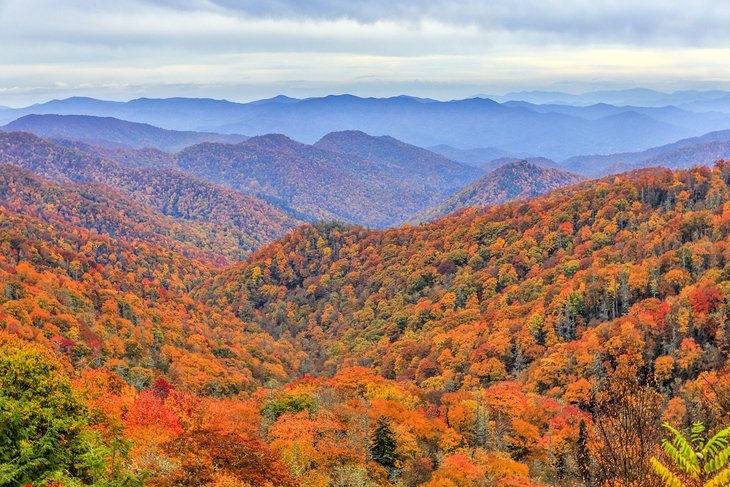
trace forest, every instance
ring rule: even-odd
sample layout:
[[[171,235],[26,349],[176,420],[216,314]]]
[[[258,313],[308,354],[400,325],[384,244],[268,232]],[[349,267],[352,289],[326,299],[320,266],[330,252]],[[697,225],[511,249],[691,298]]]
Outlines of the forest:
[[[379,230],[335,222],[304,225],[236,264],[227,264],[236,246],[220,247],[212,223],[193,219],[183,224],[99,183],[52,183],[16,166],[1,166],[0,236],[0,484],[15,486],[137,485],[286,486],[580,486],[729,485],[730,361],[730,162],[686,170],[646,169],[577,184],[530,200],[463,210],[426,224]]]

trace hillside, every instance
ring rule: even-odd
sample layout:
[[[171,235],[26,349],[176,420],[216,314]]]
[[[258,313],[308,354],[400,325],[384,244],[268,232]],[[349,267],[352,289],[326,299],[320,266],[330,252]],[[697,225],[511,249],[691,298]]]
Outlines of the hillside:
[[[354,155],[378,165],[384,173],[415,188],[421,188],[439,195],[447,195],[460,188],[477,177],[481,172],[465,164],[455,162],[431,151],[405,143],[388,136],[374,137],[359,131],[332,132],[314,144],[315,147],[332,152]]]
[[[178,224],[188,221],[201,223],[206,232],[202,238],[210,248],[215,241],[214,255],[225,262],[238,261],[254,249],[279,237],[299,225],[300,221],[281,212],[268,203],[253,197],[234,192],[174,170],[143,169],[123,166],[115,162],[87,153],[75,148],[49,142],[27,133],[0,133],[0,163],[11,164],[27,169],[44,178],[66,184],[71,181],[102,183],[127,195],[133,200],[179,220]]]
[[[419,218],[422,222],[443,216],[463,208],[477,206],[492,206],[514,200],[525,200],[548,192],[554,189],[574,184],[582,180],[581,176],[558,169],[544,167],[532,162],[524,161],[509,162],[488,173],[467,186],[433,209],[429,211]]]
[[[424,225],[382,230],[332,223],[303,226],[224,271],[181,252],[164,235],[173,223],[168,217],[146,220],[149,210],[98,184],[50,183],[10,165],[0,168],[0,369],[22,381],[24,410],[37,411],[51,384],[63,384],[84,407],[55,409],[73,417],[77,440],[101,458],[120,450],[114,471],[100,470],[97,478],[114,479],[114,475],[152,485],[266,485],[395,485],[439,487],[445,485],[579,485],[617,481],[651,486],[650,456],[660,453],[661,420],[684,426],[700,418],[714,432],[730,422],[730,371],[727,334],[730,288],[730,165],[720,162],[716,167],[679,171],[652,169],[583,183],[526,201],[463,211]],[[373,444],[385,444],[396,460],[385,467],[367,454]],[[616,457],[633,465],[629,472],[616,468]],[[54,375],[41,381],[38,362]],[[159,230],[158,244],[145,233]],[[77,467],[89,457],[74,456]],[[58,449],[71,444],[62,436]],[[625,443],[609,443],[620,434]]]
[[[84,115],[49,115],[26,115],[0,128],[7,132],[22,131],[32,133],[43,138],[75,140],[107,148],[153,148],[173,152],[180,150],[188,146],[203,142],[238,143],[248,138],[240,135],[225,135],[212,133],[168,130],[142,123],[136,123],[109,117],[99,117]]]
[[[282,206],[291,208],[311,219],[343,220],[378,227],[383,227],[402,223],[432,205],[448,188],[435,193],[422,185],[418,187],[395,176],[397,172],[387,168],[381,163],[363,159],[355,155],[334,152],[296,142],[282,135],[267,135],[252,138],[238,145],[206,143],[187,148],[177,155],[177,168],[200,178],[242,192],[265,198]]]
[[[261,325],[275,336],[290,337],[309,357],[301,372],[312,374],[331,373],[349,366],[364,366],[389,379],[420,387],[470,446],[463,452],[479,452],[486,440],[486,451],[504,453],[538,478],[569,474],[550,474],[548,437],[560,443],[564,462],[576,468],[574,453],[579,418],[589,421],[588,413],[605,428],[618,428],[603,405],[613,393],[616,401],[642,396],[652,412],[633,427],[650,436],[663,418],[678,424],[699,417],[714,430],[727,422],[728,362],[725,325],[730,279],[727,248],[730,169],[724,162],[714,169],[700,168],[689,171],[648,170],[559,190],[527,202],[515,202],[478,211],[467,211],[426,225],[379,231],[339,225],[308,226],[255,253],[245,264],[230,269],[195,291],[195,296]],[[640,486],[649,481],[648,458],[654,450],[644,444],[641,457],[631,456]],[[596,446],[591,455],[607,469],[595,475],[616,475],[605,452]],[[480,413],[490,418],[488,433],[480,433]],[[548,410],[555,416],[557,424],[543,419]],[[486,459],[478,465],[493,469],[493,460]],[[634,407],[620,401],[616,407]]]
[[[201,394],[209,394],[216,390],[233,392],[255,388],[257,380],[285,377],[282,350],[255,327],[218,313],[185,298],[185,292],[212,275],[212,269],[197,259],[203,252],[190,251],[195,243],[195,225],[182,226],[168,218],[157,216],[120,194],[98,185],[60,185],[45,182],[21,169],[3,164],[0,168],[0,284],[5,291],[0,299],[0,320],[3,330],[54,347],[79,371],[100,368],[113,369],[137,388],[150,386],[159,370],[165,370],[180,383]],[[215,356],[214,349],[237,342],[235,355],[223,359]],[[174,233],[191,237],[188,244],[177,242]],[[258,360],[250,354],[257,348]]]

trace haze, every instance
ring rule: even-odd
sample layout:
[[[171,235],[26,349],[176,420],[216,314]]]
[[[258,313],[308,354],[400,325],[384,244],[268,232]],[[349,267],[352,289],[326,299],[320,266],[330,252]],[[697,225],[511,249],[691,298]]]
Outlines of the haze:
[[[15,106],[76,95],[122,100],[143,96],[160,97],[181,96],[210,97],[244,101],[280,94],[301,97],[347,92],[362,96],[389,96],[403,93],[445,99],[528,89],[558,90],[572,92],[642,86],[667,91],[686,89],[727,89],[730,85],[730,5],[720,1],[667,2],[652,0],[639,3],[622,0],[608,2],[539,0],[450,2],[446,1],[375,0],[364,3],[332,0],[267,2],[216,0],[160,0],[63,2],[58,0],[0,0],[0,105]]]

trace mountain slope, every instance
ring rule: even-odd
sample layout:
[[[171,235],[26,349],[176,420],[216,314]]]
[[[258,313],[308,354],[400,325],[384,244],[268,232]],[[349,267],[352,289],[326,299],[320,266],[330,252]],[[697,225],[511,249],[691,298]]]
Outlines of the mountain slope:
[[[492,206],[514,200],[522,200],[534,197],[548,192],[554,189],[578,183],[583,179],[581,176],[558,169],[542,167],[524,160],[505,164],[473,182],[436,207],[419,218],[422,222],[443,216],[463,208],[475,206]]]
[[[44,178],[63,183],[73,182],[93,182],[102,183],[126,194],[136,201],[156,209],[168,216],[180,219],[206,223],[207,235],[203,240],[207,242],[216,242],[220,249],[215,254],[228,260],[238,261],[248,252],[282,235],[299,225],[300,221],[282,213],[269,204],[259,199],[231,191],[175,170],[158,170],[129,167],[62,145],[46,141],[31,134],[21,133],[0,133],[0,163],[12,164],[28,169]]]
[[[0,128],[6,132],[21,131],[33,133],[39,137],[83,141],[94,145],[111,148],[155,148],[167,151],[176,151],[188,146],[207,141],[216,142],[237,143],[247,139],[247,137],[238,135],[224,135],[211,133],[168,130],[142,123],[136,123],[109,117],[100,117],[84,115],[26,115]]]
[[[704,374],[728,374],[724,320],[730,277],[727,245],[730,168],[725,162],[712,170],[700,167],[691,171],[648,170],[585,183],[525,202],[515,202],[478,211],[466,211],[425,225],[378,231],[339,225],[307,226],[254,254],[245,264],[231,268],[195,291],[198,298],[261,324],[274,335],[292,336],[313,361],[304,371],[314,373],[355,363],[373,368],[387,378],[415,384],[442,398],[456,390],[498,386],[505,381],[515,381],[523,390],[591,408],[590,385],[607,379],[622,363],[637,364],[641,380],[658,380],[698,387]],[[691,394],[680,387],[663,390],[681,404],[691,400]],[[661,367],[663,362],[674,364],[668,375]]]
[[[211,268],[197,259],[206,255],[195,247],[198,228],[154,213],[120,194],[96,184],[59,184],[46,182],[26,171],[10,165],[0,165],[0,288],[6,290],[0,298],[0,323],[4,331],[41,343],[55,350],[56,355],[81,372],[96,369],[113,370],[137,388],[149,387],[162,370],[181,387],[198,394],[235,394],[240,391],[255,389],[259,381],[287,378],[288,347],[279,345],[257,327],[211,309],[186,297],[187,291],[213,274]],[[179,235],[190,237],[190,243],[180,243]],[[216,349],[226,349],[226,355],[216,354]]]
[[[345,131],[327,134],[313,146],[327,151],[354,155],[376,164],[387,174],[416,188],[423,188],[429,191],[447,195],[456,188],[461,188],[480,174],[478,170],[462,163],[457,163],[431,151],[402,142],[389,136],[374,137],[359,131]]]
[[[336,219],[380,227],[402,223],[431,205],[438,196],[422,187],[416,188],[389,173],[380,165],[353,155],[331,152],[296,142],[282,135],[266,135],[252,138],[242,144],[232,145],[207,143],[194,146],[181,151],[177,157],[177,167],[195,176],[238,191],[263,197],[307,215],[311,219]]]

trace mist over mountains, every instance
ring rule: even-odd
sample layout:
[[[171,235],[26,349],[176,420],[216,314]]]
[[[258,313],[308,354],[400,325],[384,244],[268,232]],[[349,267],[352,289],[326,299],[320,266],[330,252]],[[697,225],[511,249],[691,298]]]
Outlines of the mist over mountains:
[[[626,92],[600,92],[583,96],[551,94],[513,94],[512,100],[501,103],[488,98],[443,101],[405,96],[386,98],[362,98],[350,95],[334,95],[318,98],[296,99],[283,96],[247,103],[238,103],[222,100],[182,98],[154,99],[142,98],[123,103],[85,98],[68,98],[22,108],[0,110],[0,122],[7,123],[29,114],[91,115],[149,124],[170,130],[244,135],[249,136],[280,133],[300,142],[312,144],[331,132],[357,130],[373,135],[388,135],[407,143],[423,147],[442,147],[455,158],[453,150],[490,149],[481,164],[502,156],[541,156],[557,160],[585,154],[608,154],[639,151],[730,127],[730,106],[721,102],[730,95],[724,92],[693,92],[667,95],[643,90]],[[710,110],[702,104],[720,99]],[[474,164],[474,158],[465,155],[462,161]],[[672,102],[676,105],[664,105],[662,101]],[[594,99],[601,102],[584,105]],[[559,103],[542,104],[546,100]]]

